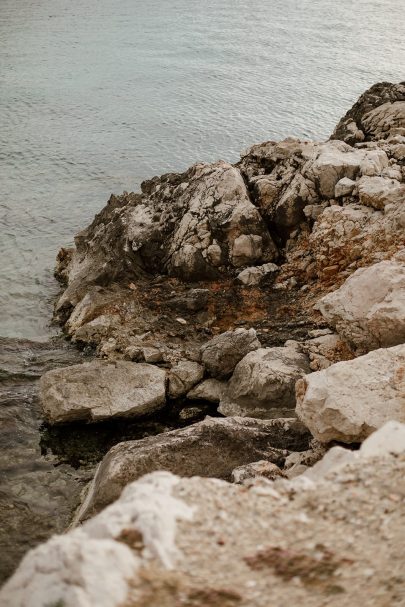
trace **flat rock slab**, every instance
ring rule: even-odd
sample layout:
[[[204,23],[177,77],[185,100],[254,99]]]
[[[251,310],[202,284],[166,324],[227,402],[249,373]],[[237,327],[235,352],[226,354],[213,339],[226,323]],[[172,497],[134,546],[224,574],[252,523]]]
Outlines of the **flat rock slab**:
[[[348,443],[360,442],[391,419],[405,423],[405,344],[387,349],[379,349],[353,360],[337,363],[324,370],[310,374],[298,381],[296,387],[298,416],[316,438],[322,442],[337,440]]]
[[[305,427],[297,419],[261,420],[242,418],[207,418],[203,421],[189,427],[136,441],[128,441],[115,445],[102,460],[78,518],[83,520],[91,516],[116,499],[127,484],[152,471],[166,470],[185,477],[195,476],[212,477],[230,480],[233,470],[239,466],[260,460],[266,460],[281,466],[290,451],[306,450],[311,436]]]
[[[112,362],[97,360],[91,362],[49,371],[42,376],[40,382],[40,393],[43,411],[48,422],[53,424],[78,420],[97,421],[115,417],[130,417],[148,415],[164,406],[166,397],[166,371],[152,365],[122,361]]]

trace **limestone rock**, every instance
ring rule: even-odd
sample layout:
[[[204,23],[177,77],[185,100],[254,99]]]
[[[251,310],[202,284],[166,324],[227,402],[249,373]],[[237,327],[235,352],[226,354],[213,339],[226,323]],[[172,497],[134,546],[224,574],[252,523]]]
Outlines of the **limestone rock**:
[[[228,331],[216,336],[201,347],[202,361],[208,373],[214,377],[222,379],[230,376],[238,363],[246,354],[259,348],[261,345],[256,335],[256,331],[253,328],[248,330],[240,328],[233,331]]]
[[[168,374],[168,379],[169,383],[168,388],[168,393],[171,398],[178,398],[185,395],[188,392],[203,378],[204,370],[203,366],[196,362],[185,360],[180,361],[172,367]]]
[[[361,204],[372,207],[377,210],[383,210],[387,204],[396,203],[405,203],[405,185],[400,183],[394,179],[386,179],[382,177],[374,176],[376,177],[362,177],[358,183],[359,199]]]
[[[311,374],[298,381],[296,386],[297,402],[297,415],[310,430],[314,437],[323,442],[337,440],[348,443],[360,442],[390,419],[405,423],[405,385],[404,380],[405,344],[390,348],[377,350],[353,360],[337,363],[325,370]]]
[[[238,466],[263,459],[281,466],[290,450],[306,449],[310,438],[309,433],[303,425],[295,419],[272,420],[268,421],[237,418],[208,418],[189,427],[136,441],[128,441],[115,445],[104,458],[97,471],[87,497],[79,514],[79,518],[83,519],[93,515],[119,496],[123,487],[132,481],[150,472],[157,470],[167,470],[182,476],[200,476],[230,479],[232,470]]]
[[[124,361],[110,362],[97,360],[91,362],[53,370],[46,373],[41,377],[40,387],[42,406],[46,419],[51,423],[56,423],[79,420],[97,421],[114,417],[127,417],[147,415],[165,406],[166,371],[147,364],[140,364]]]
[[[209,401],[207,402],[218,404],[224,391],[226,388],[226,382],[218,380],[213,378],[209,378],[197,385],[186,395],[189,400],[198,400]]]
[[[276,264],[268,263],[260,266],[256,266],[247,268],[238,274],[237,280],[244,285],[248,286],[252,286],[257,285],[263,282],[267,279],[271,277],[275,277],[275,273],[279,272],[279,268]]]
[[[380,262],[367,268],[359,269],[336,291],[329,294],[319,301],[316,306],[328,322],[335,327],[338,333],[361,352],[367,351],[380,347],[386,347],[395,345],[405,341],[405,265],[398,255],[394,260]]]
[[[257,478],[264,478],[270,480],[274,480],[277,478],[282,478],[284,475],[281,469],[276,465],[270,462],[261,459],[260,461],[237,467],[232,472],[232,482],[239,484],[245,484]]]
[[[290,416],[295,407],[295,381],[310,371],[307,357],[296,349],[292,347],[274,347],[272,348],[262,348],[248,354],[239,362],[229,382],[228,387],[221,400],[218,411],[229,417],[235,415],[267,419]]]
[[[350,195],[353,191],[354,187],[355,189],[356,182],[351,179],[345,177],[341,179],[340,179],[335,186],[335,193],[334,191],[335,198],[339,198],[341,197]]]
[[[352,145],[363,139],[372,140],[377,140],[381,138],[387,138],[397,133],[398,129],[405,128],[405,114],[403,108],[405,100],[405,82],[397,84],[382,82],[374,85],[366,91],[340,121],[334,131],[331,139],[340,139]]]

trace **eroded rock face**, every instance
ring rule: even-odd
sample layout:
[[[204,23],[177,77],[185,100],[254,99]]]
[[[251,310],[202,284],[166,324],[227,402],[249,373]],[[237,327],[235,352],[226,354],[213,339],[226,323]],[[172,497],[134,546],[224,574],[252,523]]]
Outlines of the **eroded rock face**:
[[[405,123],[405,83],[394,84],[383,82],[374,85],[366,91],[340,121],[334,131],[331,139],[340,139],[353,145],[357,142],[365,140],[370,141],[383,138],[398,134],[404,135]]]
[[[301,423],[294,419],[273,420],[269,421],[237,418],[221,419],[207,417],[205,420],[187,428],[140,440],[121,443],[111,449],[101,463],[79,515],[81,519],[88,518],[116,499],[127,484],[143,475],[156,470],[167,470],[181,476],[209,476],[217,478],[230,479],[232,470],[240,465],[263,459],[281,465],[290,450],[306,450],[310,437],[309,433]]]
[[[295,408],[295,381],[310,371],[308,358],[294,347],[277,347],[275,348],[262,348],[246,355],[236,367],[226,391],[221,399],[219,411],[226,416],[240,416],[266,419],[291,416]]]
[[[405,423],[405,343],[392,348],[379,349],[350,361],[339,362],[322,371],[313,373],[298,381],[296,386],[297,404],[296,412],[301,421],[307,426],[315,438],[325,443],[336,440],[348,443],[360,442],[391,419]]]
[[[201,347],[202,362],[210,375],[217,378],[223,379],[230,376],[241,359],[250,352],[259,349],[261,346],[254,329],[237,329],[234,331],[228,331],[215,337]]]
[[[379,454],[377,458],[357,457],[314,480],[304,479],[271,482],[262,480],[250,488],[217,480],[200,478],[182,479],[165,472],[155,472],[126,487],[119,500],[79,528],[52,539],[26,556],[16,573],[0,592],[0,607],[33,607],[52,604],[67,607],[119,607],[123,605],[176,607],[181,604],[203,607],[209,604],[224,607],[266,607],[270,595],[274,604],[313,607],[326,597],[329,607],[363,604],[364,597],[377,596],[382,604],[395,605],[403,593],[402,568],[404,510],[398,506],[403,497],[404,455]],[[317,515],[322,512],[322,525]]]
[[[318,302],[317,307],[328,322],[335,327],[339,334],[361,352],[365,352],[380,347],[388,347],[405,342],[405,254],[403,253],[390,261],[383,261],[370,267],[357,270],[337,291],[332,292]]]
[[[260,261],[269,262],[277,257],[277,251],[266,225],[255,207],[250,201],[241,173],[230,164],[221,161],[214,164],[196,164],[183,174],[172,174],[155,178],[142,184],[142,194],[125,194],[120,197],[112,196],[108,204],[88,228],[79,234],[75,240],[76,247],[67,264],[64,256],[63,278],[67,279],[68,287],[57,304],[57,312],[61,314],[78,303],[84,296],[89,285],[93,284],[102,285],[125,280],[130,281],[150,274],[165,273],[189,280],[219,277],[226,269]]]
[[[50,423],[57,423],[78,420],[97,421],[115,417],[140,416],[152,413],[164,406],[166,395],[166,371],[148,364],[140,364],[123,361],[111,362],[99,360],[47,372],[41,377],[40,386],[42,407],[46,418]]]

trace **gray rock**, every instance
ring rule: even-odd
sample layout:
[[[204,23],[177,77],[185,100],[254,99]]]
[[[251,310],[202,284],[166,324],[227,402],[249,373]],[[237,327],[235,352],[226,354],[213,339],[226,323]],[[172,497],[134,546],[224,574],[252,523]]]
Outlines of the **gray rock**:
[[[248,354],[239,362],[229,382],[228,388],[220,402],[219,411],[226,416],[242,416],[266,419],[291,416],[295,408],[295,381],[310,371],[308,357],[292,347],[274,347],[272,348],[262,348]]]
[[[51,423],[57,423],[78,420],[97,421],[117,417],[129,417],[146,415],[163,407],[165,403],[165,393],[166,375],[165,371],[148,364],[140,364],[124,361],[110,362],[99,360],[50,371],[41,376],[40,391],[42,406],[46,419]]]
[[[230,376],[238,363],[247,353],[256,350],[262,346],[256,336],[256,332],[253,328],[248,330],[240,328],[233,331],[228,331],[216,336],[201,347],[202,360],[208,373],[213,376],[222,379]]]
[[[208,418],[189,427],[136,441],[129,441],[116,445],[107,453],[98,469],[78,518],[88,518],[114,500],[120,495],[122,488],[132,481],[151,471],[160,470],[167,470],[182,476],[200,476],[230,479],[232,471],[238,466],[263,459],[281,465],[290,450],[306,449],[311,437],[305,427],[295,419],[269,420],[271,421],[235,418]]]
[[[212,403],[218,404],[226,387],[226,382],[222,381],[212,378],[205,380],[196,386],[186,395],[189,400],[199,400],[206,401]]]
[[[170,370],[168,374],[168,379],[169,383],[168,388],[168,393],[171,398],[178,398],[186,394],[203,378],[204,370],[203,366],[194,361],[182,360],[175,364]]]

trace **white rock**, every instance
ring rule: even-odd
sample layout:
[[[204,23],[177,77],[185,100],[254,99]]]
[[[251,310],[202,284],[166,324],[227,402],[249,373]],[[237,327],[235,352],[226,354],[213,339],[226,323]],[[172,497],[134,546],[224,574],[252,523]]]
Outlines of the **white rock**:
[[[398,455],[405,452],[405,424],[392,420],[390,420],[378,430],[369,436],[362,444],[360,450],[360,455],[363,457],[380,457],[392,454]]]
[[[355,189],[356,182],[351,179],[345,177],[345,178],[340,179],[337,183],[335,187],[335,198],[337,198],[350,195],[353,191],[354,187]]]
[[[260,266],[256,266],[247,268],[238,274],[237,279],[239,282],[247,286],[254,286],[259,284],[263,281],[270,276],[274,276],[279,270],[279,268],[276,264],[268,263]]]
[[[395,345],[405,341],[405,265],[398,256],[390,261],[383,261],[367,268],[361,268],[348,278],[342,286],[319,301],[316,306],[328,322],[335,327],[338,333],[345,339],[363,352],[380,347],[386,347]]]
[[[377,210],[381,210],[388,204],[405,202],[405,185],[400,183],[394,179],[387,179],[383,177],[376,176],[372,177],[363,177],[359,180],[358,185],[359,199],[361,204],[372,207]]]
[[[49,371],[42,376],[40,382],[40,393],[42,405],[45,416],[50,423],[56,423],[83,419],[95,421],[116,417],[141,416],[159,409],[165,404],[165,389],[166,375],[165,371],[148,364],[140,364],[124,361],[111,362],[100,360]]]
[[[360,164],[360,171],[362,175],[372,176],[379,175],[383,172],[384,169],[388,167],[389,163],[387,155],[383,150],[378,149],[374,150],[367,151],[363,159]]]
[[[353,360],[337,363],[324,370],[307,375],[296,383],[297,406],[296,411],[298,416],[309,429],[315,438],[322,442],[337,440],[348,443],[360,442],[390,419],[405,422],[405,376],[404,372],[405,356],[405,344],[393,348],[377,350]]]

